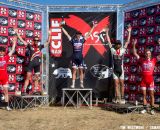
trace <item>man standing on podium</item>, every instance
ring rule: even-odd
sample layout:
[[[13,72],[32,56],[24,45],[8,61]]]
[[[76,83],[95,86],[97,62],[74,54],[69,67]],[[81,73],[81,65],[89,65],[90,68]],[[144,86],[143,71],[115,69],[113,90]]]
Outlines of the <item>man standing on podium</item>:
[[[81,32],[76,32],[75,36],[71,37],[66,30],[62,27],[62,30],[67,37],[71,44],[72,44],[73,48],[72,63],[72,85],[69,87],[74,88],[75,88],[75,82],[77,69],[79,69],[80,79],[80,87],[83,88],[84,88],[83,82],[84,76],[83,71],[84,73],[84,66],[83,53],[82,55],[83,51],[83,45],[87,39],[88,39],[91,34],[93,30],[97,24],[96,22],[93,22],[93,26],[89,32],[88,32],[86,36],[83,36]],[[63,23],[64,25],[64,20]]]

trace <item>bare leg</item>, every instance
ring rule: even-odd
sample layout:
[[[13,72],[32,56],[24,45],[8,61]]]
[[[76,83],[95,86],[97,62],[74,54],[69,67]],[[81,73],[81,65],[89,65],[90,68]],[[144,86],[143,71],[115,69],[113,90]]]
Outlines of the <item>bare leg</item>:
[[[83,88],[84,88],[83,81],[84,76],[83,69],[84,68],[79,68],[80,80],[80,87]]]
[[[154,106],[154,90],[150,90],[149,92],[150,98],[150,104],[153,108]]]
[[[29,85],[29,81],[31,77],[32,73],[33,72],[27,72],[27,76],[24,84],[24,91],[25,93],[28,85]]]
[[[71,88],[75,88],[75,84],[76,74],[76,70],[77,72],[76,68],[73,68],[72,71],[72,83]]]
[[[3,86],[4,90],[5,102],[8,103],[9,102],[8,89],[8,84],[4,85]]]
[[[6,85],[3,85],[4,91],[5,100],[6,110],[11,111],[9,110],[13,110],[9,107],[9,102],[8,89],[8,84],[4,84]]]
[[[119,98],[119,93],[118,95],[119,91],[119,79],[114,79],[115,92],[116,99],[118,96]]]
[[[146,90],[142,90],[143,98],[143,105],[147,105],[146,94]]]
[[[39,86],[40,74],[35,74],[35,78],[34,85],[35,83],[34,90],[35,92],[38,87]]]
[[[124,80],[122,79],[120,79],[121,92],[121,97],[124,98]]]

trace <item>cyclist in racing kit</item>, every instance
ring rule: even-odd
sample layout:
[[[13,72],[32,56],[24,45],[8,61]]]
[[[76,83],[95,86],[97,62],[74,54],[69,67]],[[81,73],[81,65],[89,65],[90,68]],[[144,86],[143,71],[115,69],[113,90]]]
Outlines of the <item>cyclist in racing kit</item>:
[[[136,47],[135,47],[137,43],[137,39],[133,40],[133,53],[140,62],[140,63],[142,70],[142,75],[141,88],[143,96],[143,101],[144,109],[140,112],[143,114],[147,112],[146,108],[147,108],[146,92],[147,88],[149,90],[150,100],[151,114],[153,115],[155,114],[154,109],[154,99],[155,101],[154,96],[154,79],[153,74],[155,65],[157,61],[160,61],[160,55],[155,58],[152,58],[152,55],[150,50],[148,49],[145,50],[145,58],[142,58],[137,54]]]
[[[24,84],[24,91],[23,95],[26,95],[26,91],[27,87],[29,84],[32,74],[33,70],[34,70],[35,77],[34,80],[35,80],[34,82],[35,86],[33,87],[37,88],[39,84],[38,81],[39,83],[40,75],[40,70],[42,54],[41,50],[45,47],[47,47],[50,42],[51,36],[50,37],[50,32],[49,30],[49,35],[48,40],[45,45],[38,44],[40,43],[40,40],[38,36],[35,36],[33,39],[34,42],[33,45],[30,44],[23,40],[19,33],[18,34],[18,30],[16,29],[13,30],[16,32],[16,33],[18,37],[23,43],[27,48],[28,46],[28,48],[30,52],[30,59],[29,63],[27,67],[27,74]]]
[[[9,100],[8,93],[8,78],[7,67],[7,63],[10,57],[14,53],[16,45],[17,39],[17,37],[14,37],[13,39],[13,43],[11,51],[7,54],[6,53],[6,48],[2,46],[0,46],[0,81],[4,91],[4,95],[5,99],[6,110],[11,110],[11,109],[8,104]]]
[[[106,36],[113,59],[113,75],[115,90],[115,99],[112,101],[115,103],[125,104],[124,93],[124,76],[123,61],[123,57],[127,47],[128,47],[129,41],[130,43],[131,31],[132,29],[130,25],[127,30],[128,32],[128,36],[127,40],[124,45],[123,48],[120,40],[116,40],[114,48],[113,47],[111,43],[111,41],[109,35],[109,29],[107,26],[104,30],[106,31]],[[121,98],[118,93],[119,92],[119,88],[121,85]]]
[[[83,53],[82,55],[83,51],[83,44],[86,42],[84,41],[88,39],[91,34],[93,30],[96,25],[96,23],[95,23],[89,32],[86,36],[82,36],[82,33],[80,32],[76,32],[76,35],[73,37],[70,36],[66,30],[62,27],[62,30],[67,37],[71,43],[73,47],[72,63],[72,85],[69,87],[74,88],[75,88],[75,82],[77,69],[79,69],[80,77],[80,87],[83,88],[84,88],[83,81],[84,76],[83,72],[84,66]]]

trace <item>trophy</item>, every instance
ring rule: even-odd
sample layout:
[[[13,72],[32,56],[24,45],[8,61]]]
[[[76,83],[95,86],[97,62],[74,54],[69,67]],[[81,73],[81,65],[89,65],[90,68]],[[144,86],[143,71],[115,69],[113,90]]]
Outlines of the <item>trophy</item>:
[[[62,21],[60,23],[61,27],[62,26],[66,25],[66,23],[63,16],[62,17]]]

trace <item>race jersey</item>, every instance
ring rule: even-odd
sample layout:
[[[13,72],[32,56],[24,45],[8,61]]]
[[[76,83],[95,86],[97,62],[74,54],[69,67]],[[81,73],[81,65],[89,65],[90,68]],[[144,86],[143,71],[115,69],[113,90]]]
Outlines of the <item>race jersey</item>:
[[[30,57],[31,62],[35,57],[37,57],[41,58],[42,54],[41,50],[44,48],[44,45],[40,45],[38,48],[30,45],[29,43],[28,46],[30,55],[29,53]]]
[[[83,45],[85,41],[84,37],[80,37],[80,39],[75,38],[71,39],[71,43],[73,47],[73,54],[78,55],[82,55],[83,47]]]
[[[143,77],[144,76],[148,75],[146,76],[151,75],[153,75],[154,68],[157,61],[157,59],[156,58],[152,58],[151,60],[142,59],[142,61],[140,58],[140,60],[142,64],[141,63],[142,72]]]
[[[7,64],[9,59],[9,55],[4,55],[6,56],[0,57],[0,73],[5,72],[7,72]]]
[[[123,56],[126,50],[126,49],[122,47],[118,50],[113,49],[115,48],[111,48],[111,53],[113,57],[113,60],[114,68],[117,67],[115,68],[119,67],[124,67],[120,65],[124,64],[123,63]],[[124,68],[122,68],[122,69],[123,69]]]

